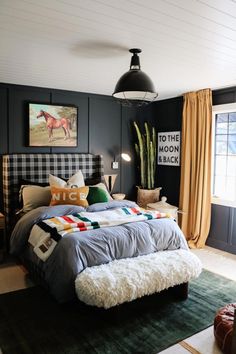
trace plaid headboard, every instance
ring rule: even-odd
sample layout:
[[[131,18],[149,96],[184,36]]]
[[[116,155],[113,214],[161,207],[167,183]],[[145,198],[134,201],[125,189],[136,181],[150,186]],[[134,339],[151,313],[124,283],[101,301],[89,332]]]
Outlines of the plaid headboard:
[[[104,173],[102,156],[89,154],[11,154],[3,156],[3,186],[4,210],[8,231],[15,218],[15,211],[19,204],[18,200],[19,198],[19,183],[20,179],[24,179],[39,182],[48,182],[48,173],[68,179],[72,175],[79,170],[81,170],[85,178],[97,178],[102,177]]]

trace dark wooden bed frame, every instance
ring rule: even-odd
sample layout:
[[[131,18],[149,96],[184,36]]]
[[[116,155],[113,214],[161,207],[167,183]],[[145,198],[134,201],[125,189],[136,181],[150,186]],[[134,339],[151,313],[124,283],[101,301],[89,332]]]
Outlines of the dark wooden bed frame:
[[[45,278],[44,274],[40,268],[35,264],[34,263],[29,261],[29,260],[22,257],[20,260],[23,265],[28,271],[30,278],[37,284],[43,287],[47,290],[49,291],[49,289],[47,283],[45,282]],[[183,283],[162,291],[148,296],[144,296],[143,298],[154,297],[159,294],[161,293],[168,292],[172,297],[178,301],[183,301],[187,299],[188,297],[188,287],[189,283],[187,282],[188,283]],[[127,302],[118,306],[113,307],[107,310],[102,309],[92,306],[87,305],[79,300],[75,295],[76,302],[77,301],[82,305],[80,306],[85,306],[91,308],[96,309],[99,311],[108,311],[112,312],[116,310],[113,309],[119,309],[125,305],[127,305]],[[140,299],[137,299],[132,301],[132,303],[136,303],[140,301]]]

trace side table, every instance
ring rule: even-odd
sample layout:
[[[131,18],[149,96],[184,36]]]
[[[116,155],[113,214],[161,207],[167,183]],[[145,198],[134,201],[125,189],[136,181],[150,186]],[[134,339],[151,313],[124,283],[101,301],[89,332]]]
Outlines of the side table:
[[[167,203],[167,198],[163,196],[161,199],[161,201],[155,203],[151,203],[147,204],[147,209],[152,210],[156,210],[163,213],[166,213],[174,217],[178,225],[178,213],[182,213],[183,212],[179,210],[178,207]]]

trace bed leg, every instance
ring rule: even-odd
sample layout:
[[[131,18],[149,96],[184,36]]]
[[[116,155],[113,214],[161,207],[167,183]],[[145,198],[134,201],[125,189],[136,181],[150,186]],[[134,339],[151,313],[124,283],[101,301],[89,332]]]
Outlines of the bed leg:
[[[188,297],[188,283],[189,282],[185,283],[175,286],[171,289],[173,294],[176,299],[181,300],[186,300]]]

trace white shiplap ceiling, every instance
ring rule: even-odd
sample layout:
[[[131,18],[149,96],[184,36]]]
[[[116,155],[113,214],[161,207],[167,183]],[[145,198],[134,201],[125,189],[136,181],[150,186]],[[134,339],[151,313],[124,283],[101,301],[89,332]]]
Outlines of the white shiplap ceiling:
[[[152,79],[159,94],[159,99],[176,96],[188,91],[209,87],[213,89],[236,85],[236,0],[82,0],[0,0],[0,82],[39,86],[105,94],[111,95],[119,77],[129,69],[130,59],[129,48],[139,47],[143,50],[140,58],[142,68]]]

